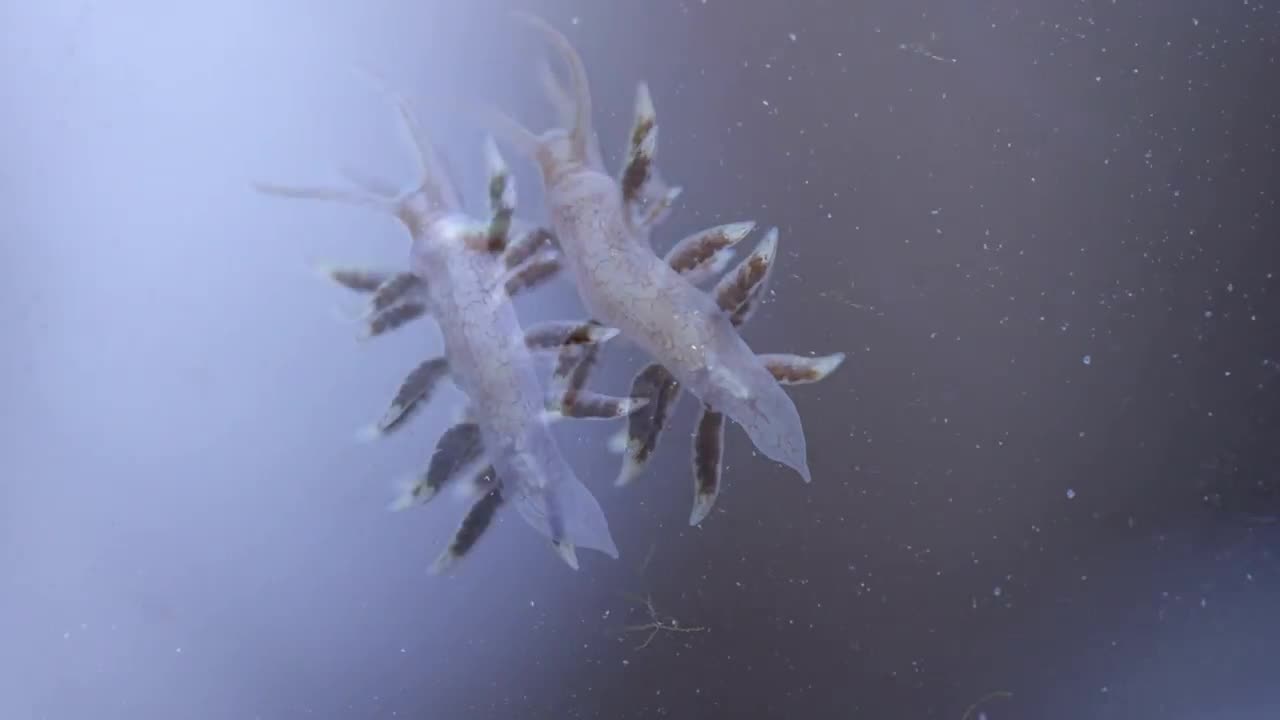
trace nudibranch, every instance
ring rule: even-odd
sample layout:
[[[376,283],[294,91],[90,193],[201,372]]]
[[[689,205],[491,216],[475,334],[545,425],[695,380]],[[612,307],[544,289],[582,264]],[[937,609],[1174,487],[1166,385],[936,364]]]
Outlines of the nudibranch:
[[[425,403],[446,377],[468,398],[462,420],[443,434],[424,474],[406,485],[394,509],[425,503],[450,481],[469,475],[477,498],[447,549],[438,558],[433,569],[443,570],[468,552],[489,525],[500,506],[512,503],[526,522],[547,538],[570,566],[577,569],[576,547],[596,550],[616,558],[618,552],[602,509],[559,451],[547,424],[557,417],[620,419],[648,403],[646,399],[617,398],[590,393],[572,406],[550,403],[535,365],[534,353],[562,351],[565,366],[574,364],[577,354],[615,336],[618,331],[593,322],[553,322],[522,329],[510,298],[545,281],[558,271],[560,260],[551,234],[535,227],[517,233],[514,183],[492,139],[486,142],[491,218],[482,222],[467,216],[440,159],[404,97],[384,87],[414,143],[419,179],[409,190],[396,193],[376,182],[349,177],[353,189],[256,184],[260,191],[277,196],[337,201],[374,208],[399,219],[413,238],[408,272],[385,272],[347,268],[331,269],[328,274],[338,284],[369,295],[365,334],[379,336],[426,315],[435,319],[443,338],[445,355],[424,360],[404,380],[383,417],[373,428],[375,435],[392,432]]]
[[[682,240],[664,257],[657,256],[650,243],[651,229],[664,217],[679,192],[657,179],[653,165],[657,134],[656,116],[647,86],[640,84],[625,163],[615,177],[606,171],[592,124],[592,102],[586,71],[575,49],[559,31],[535,16],[517,12],[517,16],[541,31],[561,54],[569,70],[570,86],[562,88],[548,69],[542,76],[564,126],[536,135],[497,109],[484,110],[491,129],[539,165],[553,233],[578,293],[594,323],[618,329],[624,338],[640,346],[654,361],[632,380],[633,397],[650,399],[649,405],[630,417],[620,485],[632,479],[651,454],[680,387],[695,395],[703,405],[695,436],[695,505],[689,521],[695,525],[708,515],[718,492],[725,416],[742,427],[760,453],[795,470],[807,482],[811,479],[801,417],[782,385],[817,382],[843,364],[843,353],[819,357],[780,354],[756,355],[737,331],[758,305],[776,256],[777,230],[771,230],[744,262],[725,276],[709,294],[697,286],[723,269],[733,248],[754,228],[753,223],[735,223],[707,229]],[[556,380],[563,386],[562,404],[572,409],[582,398],[583,386],[599,349],[593,346],[573,355],[573,363],[562,363]]]

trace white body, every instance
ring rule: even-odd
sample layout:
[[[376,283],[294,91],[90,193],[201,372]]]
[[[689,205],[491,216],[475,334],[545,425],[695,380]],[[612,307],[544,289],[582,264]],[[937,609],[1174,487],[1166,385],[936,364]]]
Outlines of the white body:
[[[486,454],[502,483],[504,496],[536,530],[555,541],[618,556],[602,509],[562,456],[546,425],[546,397],[514,308],[504,290],[504,270],[498,257],[466,248],[463,236],[475,226],[463,216],[447,215],[429,221],[415,239],[411,253],[411,270],[425,281],[432,315],[441,329],[452,381],[469,398],[469,416],[480,428]]]
[[[743,339],[712,297],[682,277],[654,253],[641,230],[632,230],[626,218],[616,180],[598,170],[580,165],[573,170],[546,177],[551,220],[582,302],[595,319],[620,331],[668,369],[677,380],[704,403],[738,423],[764,455],[797,471],[807,482],[810,478],[805,439],[800,416],[791,399]]]

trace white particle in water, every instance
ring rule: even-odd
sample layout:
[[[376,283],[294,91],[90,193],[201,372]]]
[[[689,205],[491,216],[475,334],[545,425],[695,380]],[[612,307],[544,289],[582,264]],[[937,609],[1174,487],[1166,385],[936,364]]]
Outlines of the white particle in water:
[[[1074,490],[1069,488],[1066,492],[1066,496],[1069,500],[1074,498],[1076,494]]]
[[[1082,357],[1082,363],[1087,366],[1091,365],[1092,359],[1091,355],[1087,354]]]

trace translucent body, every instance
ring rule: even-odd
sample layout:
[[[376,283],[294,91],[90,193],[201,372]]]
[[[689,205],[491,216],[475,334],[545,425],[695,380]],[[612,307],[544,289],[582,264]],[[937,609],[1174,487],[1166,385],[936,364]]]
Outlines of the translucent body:
[[[546,418],[546,397],[516,313],[504,289],[504,268],[496,256],[465,248],[465,237],[476,227],[465,217],[449,215],[432,220],[415,236],[410,266],[426,283],[430,309],[442,332],[452,382],[469,398],[469,416],[480,428],[486,455],[498,473],[504,496],[536,530],[556,542],[602,551],[614,557],[618,554],[602,509],[563,457],[550,434]]]
[[[797,471],[806,482],[810,480],[805,439],[800,416],[791,399],[740,335],[712,297],[682,277],[652,251],[644,236],[627,223],[616,180],[598,170],[581,165],[567,169],[560,163],[543,163],[552,223],[582,302],[595,319],[619,330],[669,370],[682,385],[710,407],[740,424],[760,453]],[[547,165],[555,165],[555,172],[545,172]]]

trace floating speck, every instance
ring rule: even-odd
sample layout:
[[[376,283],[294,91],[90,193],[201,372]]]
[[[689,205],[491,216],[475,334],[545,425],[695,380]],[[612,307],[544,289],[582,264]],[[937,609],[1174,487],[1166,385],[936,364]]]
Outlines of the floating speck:
[[[1087,354],[1082,357],[1082,363],[1087,366],[1091,365],[1092,359],[1091,355]]]
[[[1068,500],[1074,499],[1076,495],[1074,490],[1069,488],[1066,492],[1066,496]]]

